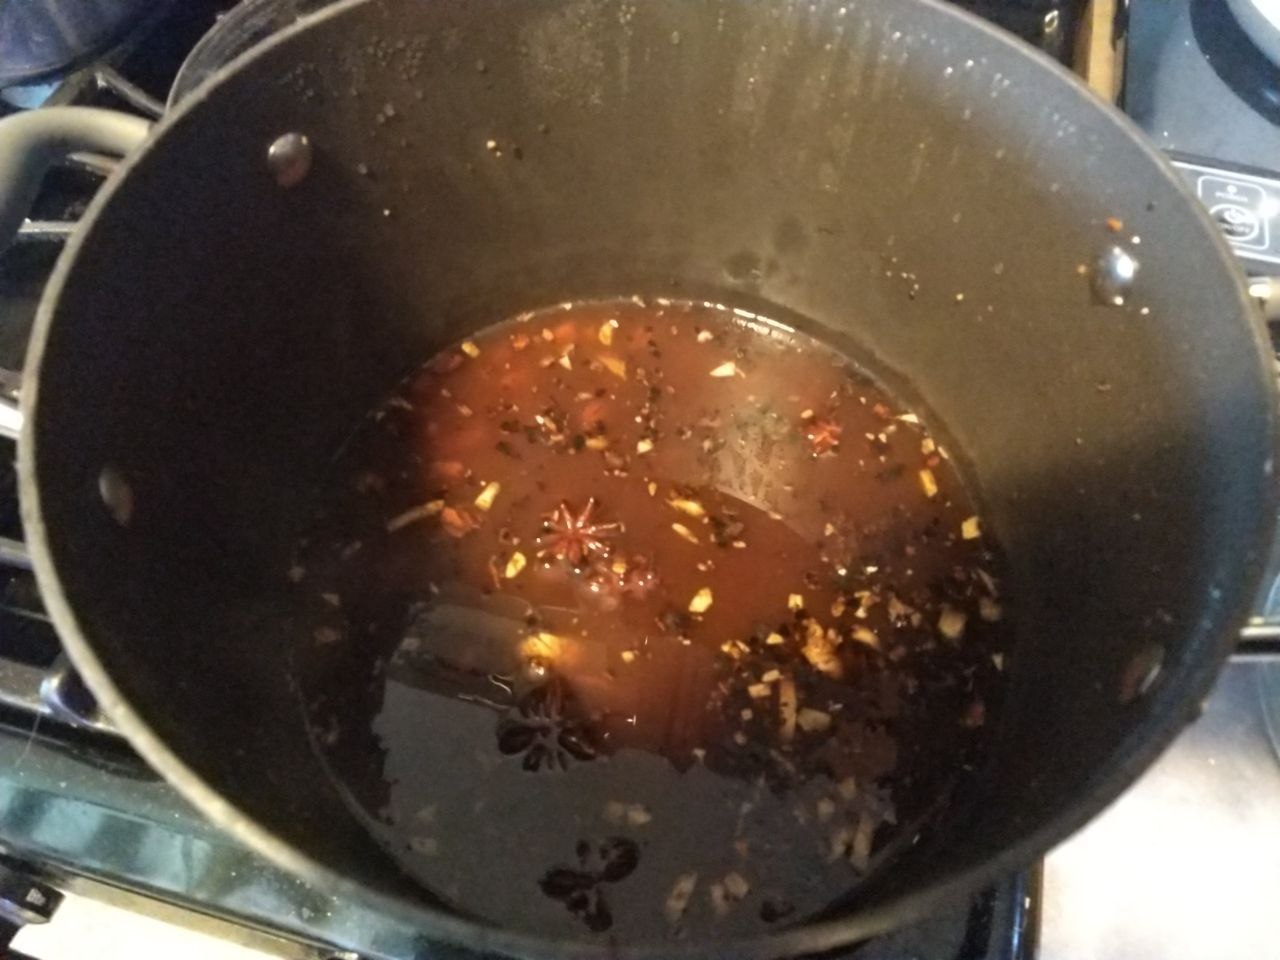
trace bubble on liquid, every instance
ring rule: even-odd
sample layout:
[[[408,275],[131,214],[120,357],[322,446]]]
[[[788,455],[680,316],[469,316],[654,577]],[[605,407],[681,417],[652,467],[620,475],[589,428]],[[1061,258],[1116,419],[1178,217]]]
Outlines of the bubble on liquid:
[[[1092,293],[1096,302],[1109,306],[1123,306],[1126,302],[1134,284],[1140,265],[1137,259],[1125,248],[1117,245],[1109,248],[1095,260],[1090,271],[1090,284]]]

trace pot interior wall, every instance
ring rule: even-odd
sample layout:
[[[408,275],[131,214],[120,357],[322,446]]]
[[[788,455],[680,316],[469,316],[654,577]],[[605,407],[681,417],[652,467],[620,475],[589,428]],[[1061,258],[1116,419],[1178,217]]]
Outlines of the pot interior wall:
[[[49,548],[88,646],[143,721],[241,811],[344,873],[391,893],[407,887],[348,817],[307,746],[286,665],[293,640],[287,587],[288,547],[327,459],[373,401],[436,346],[514,311],[583,296],[641,293],[704,296],[810,322],[897,372],[948,427],[985,506],[985,525],[1008,554],[1018,635],[1008,702],[989,771],[940,826],[843,910],[879,901],[978,864],[1133,777],[1153,738],[1167,738],[1188,715],[1257,576],[1257,532],[1268,502],[1273,403],[1258,332],[1245,322],[1239,289],[1203,218],[1121,125],[1040,63],[978,26],[925,3],[573,2],[430,4],[377,0],[342,10],[254,58],[174,118],[94,218],[44,328],[33,464]],[[1126,307],[1099,306],[1078,268],[1123,241],[1143,263]],[[267,144],[285,131],[305,132],[315,149],[311,174],[291,190],[278,187],[265,165]],[[137,508],[127,528],[114,524],[96,495],[101,468],[113,465],[132,484]],[[1164,666],[1147,695],[1125,703],[1135,669],[1157,654]]]

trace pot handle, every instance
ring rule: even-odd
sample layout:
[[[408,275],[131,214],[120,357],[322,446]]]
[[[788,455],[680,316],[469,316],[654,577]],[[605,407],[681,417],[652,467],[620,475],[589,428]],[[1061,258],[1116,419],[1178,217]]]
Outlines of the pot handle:
[[[128,114],[97,108],[67,106],[42,108],[0,119],[0,250],[12,242],[34,202],[46,172],[72,153],[88,151],[122,157],[139,146],[149,133],[151,122]],[[8,389],[0,397],[0,436],[16,439],[22,425],[22,416]],[[16,377],[11,374],[0,379],[16,382]]]

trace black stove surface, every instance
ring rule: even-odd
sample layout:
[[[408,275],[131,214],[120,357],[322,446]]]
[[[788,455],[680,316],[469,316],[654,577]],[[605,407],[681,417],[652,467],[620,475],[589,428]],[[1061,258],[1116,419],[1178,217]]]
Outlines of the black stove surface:
[[[130,750],[100,717],[79,720],[47,696],[49,683],[65,680],[68,671],[54,631],[43,614],[33,576],[23,563],[11,442],[0,439],[0,851],[1,859],[71,890],[87,879],[128,891],[143,905],[151,898],[314,945],[382,957],[468,957],[464,951],[425,940],[418,931],[353,903],[335,900],[304,880],[283,872],[211,826]],[[1021,960],[1035,955],[1039,870],[1015,875],[987,890],[941,909],[920,923],[828,957],[867,960]],[[187,0],[173,5],[159,25],[131,36],[102,62],[154,100],[163,102],[183,57],[232,0]],[[27,239],[0,253],[0,370],[19,371],[39,295],[61,246],[49,239]],[[1076,0],[956,0],[1062,59],[1070,58],[1069,43],[1082,4]],[[94,174],[72,168],[51,173],[33,219],[66,222],[79,216],[98,181]],[[103,87],[92,66],[34,94],[36,102],[126,106],[120,97]]]
[[[1280,68],[1270,62],[1239,25],[1225,0],[1130,0],[1124,109],[1160,147],[1171,155],[1252,275],[1280,274]]]
[[[1124,108],[1163,150],[1280,173],[1280,69],[1269,61],[1244,32],[1224,0],[1131,0]]]

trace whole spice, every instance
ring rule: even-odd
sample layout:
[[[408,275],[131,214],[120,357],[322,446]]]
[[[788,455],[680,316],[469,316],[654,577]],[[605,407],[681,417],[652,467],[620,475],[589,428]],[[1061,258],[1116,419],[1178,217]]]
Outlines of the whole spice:
[[[819,456],[833,452],[839,448],[842,429],[834,420],[823,417],[812,417],[804,421],[802,425],[804,434],[809,443],[812,455]]]
[[[594,520],[593,516],[596,505],[595,499],[591,497],[581,512],[575,513],[567,503],[562,502],[551,515],[544,520],[543,531],[537,540],[542,546],[538,553],[539,557],[552,557],[566,562],[575,569],[582,568],[588,560],[603,559],[609,555],[611,548],[609,540],[622,531],[621,523],[614,522],[604,523]]]

